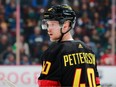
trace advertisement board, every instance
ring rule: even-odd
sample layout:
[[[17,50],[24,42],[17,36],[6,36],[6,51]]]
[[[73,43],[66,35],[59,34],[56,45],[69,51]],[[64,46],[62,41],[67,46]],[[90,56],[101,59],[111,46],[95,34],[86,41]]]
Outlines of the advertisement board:
[[[37,87],[37,78],[39,77],[41,70],[41,66],[39,65],[35,66],[0,66],[0,87]],[[99,76],[100,74],[100,79],[102,87],[116,87],[116,66],[98,66]]]
[[[41,66],[0,66],[0,87],[12,87],[14,86],[7,86],[10,85],[15,84],[15,86],[14,87],[37,87],[37,79],[40,74],[41,68]]]
[[[116,87],[116,66],[98,66],[99,76],[100,76],[100,80],[102,87]]]

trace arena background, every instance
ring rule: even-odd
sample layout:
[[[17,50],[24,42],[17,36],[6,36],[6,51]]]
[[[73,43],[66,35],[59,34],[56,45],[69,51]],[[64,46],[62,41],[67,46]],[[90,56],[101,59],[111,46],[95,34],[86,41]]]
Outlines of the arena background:
[[[75,11],[75,12],[79,11],[79,17],[77,13],[78,20],[77,18],[76,23],[76,24],[73,30],[73,38],[76,40],[80,39],[80,40],[84,41],[87,45],[91,47],[95,53],[97,58],[98,70],[99,70],[102,87],[116,87],[116,74],[115,76],[116,70],[116,24],[116,1],[114,0],[0,0],[0,87],[32,87],[36,87],[37,85],[37,77],[39,76],[41,69],[41,64],[40,57],[43,52],[47,49],[50,44],[49,38],[47,34],[47,31],[42,29],[41,26],[41,22],[43,14],[46,10],[48,8],[52,6],[52,5],[61,4],[67,4],[71,6]]]

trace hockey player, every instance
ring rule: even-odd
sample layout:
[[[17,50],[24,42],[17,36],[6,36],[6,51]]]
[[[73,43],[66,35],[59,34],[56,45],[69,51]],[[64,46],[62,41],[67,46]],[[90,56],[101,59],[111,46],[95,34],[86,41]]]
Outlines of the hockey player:
[[[43,18],[43,25],[42,23],[43,29],[47,29],[50,39],[53,43],[50,46],[44,53],[42,56],[42,69],[39,79],[38,77],[38,81],[39,87],[80,87],[100,87],[100,83],[98,74],[97,70],[96,59],[95,55],[92,50],[88,47],[81,41],[80,40],[74,41],[71,35],[71,34],[70,30],[74,28],[75,21],[76,19],[76,15],[75,13],[70,6],[66,5],[55,5],[48,9]],[[78,13],[77,16],[78,18]]]

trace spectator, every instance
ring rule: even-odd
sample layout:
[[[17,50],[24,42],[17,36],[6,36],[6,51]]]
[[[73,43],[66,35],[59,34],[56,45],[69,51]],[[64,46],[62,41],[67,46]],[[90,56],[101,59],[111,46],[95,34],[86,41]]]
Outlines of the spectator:
[[[0,28],[1,28],[0,31],[0,36],[4,34],[7,35],[8,39],[11,44],[14,44],[12,43],[16,40],[15,39],[12,35],[9,29],[8,28],[8,24],[6,22],[2,22]]]
[[[1,35],[0,40],[0,60],[1,62],[3,58],[2,57],[3,54],[6,50],[9,45],[8,38],[6,35]]]
[[[96,29],[94,27],[91,31],[91,41],[95,43],[96,45],[99,44],[100,44],[100,36]]]
[[[111,53],[111,49],[109,48],[110,49],[106,49],[104,54],[101,55],[100,62],[102,65],[112,65],[112,61],[113,59],[111,58],[113,58]],[[116,54],[115,56],[115,60],[113,62],[116,64]]]
[[[31,34],[29,38],[29,41],[27,41],[31,44],[36,44],[40,42],[43,42],[43,38],[41,34],[41,30],[37,25],[34,29],[34,34]]]
[[[21,58],[21,65],[30,65],[31,63],[29,58],[28,55],[22,55]]]
[[[2,55],[3,61],[6,59],[9,54],[11,54],[15,55],[13,52],[12,46],[10,45],[9,45],[6,50],[6,52],[5,50],[3,54]]]
[[[16,49],[15,49],[18,45],[21,52],[22,49],[26,55],[30,55],[29,46],[27,42],[25,42],[25,37],[22,35],[20,35],[20,41],[17,45],[16,43],[13,45],[14,49],[13,48],[14,53],[16,53]]]
[[[34,30],[34,34],[32,34],[29,36],[29,40],[28,40],[30,47],[31,50],[30,50],[32,54],[32,56],[38,58],[38,52],[42,51],[41,50],[40,51],[43,40],[43,38],[41,34],[41,31],[39,27],[35,27]]]
[[[78,39],[82,40],[83,36],[82,32],[83,34],[82,29],[81,27],[76,27],[74,33],[73,37],[75,40]]]
[[[4,62],[5,65],[16,65],[16,63],[15,56],[13,54],[9,54],[8,56],[7,54],[7,57]]]
[[[92,42],[88,36],[84,36],[83,39],[83,40],[87,46],[91,48],[96,55],[97,53],[97,48],[94,42]]]
[[[5,8],[5,18],[8,19],[9,19],[9,18],[11,15],[16,9],[16,4],[15,0],[10,0],[10,2],[8,3],[6,3]]]

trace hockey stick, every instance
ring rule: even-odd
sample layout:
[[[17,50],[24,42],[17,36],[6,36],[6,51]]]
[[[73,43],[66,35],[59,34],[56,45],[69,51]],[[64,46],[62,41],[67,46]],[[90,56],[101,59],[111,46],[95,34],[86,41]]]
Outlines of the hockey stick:
[[[10,81],[6,79],[2,82],[9,87],[15,87],[17,86]]]

